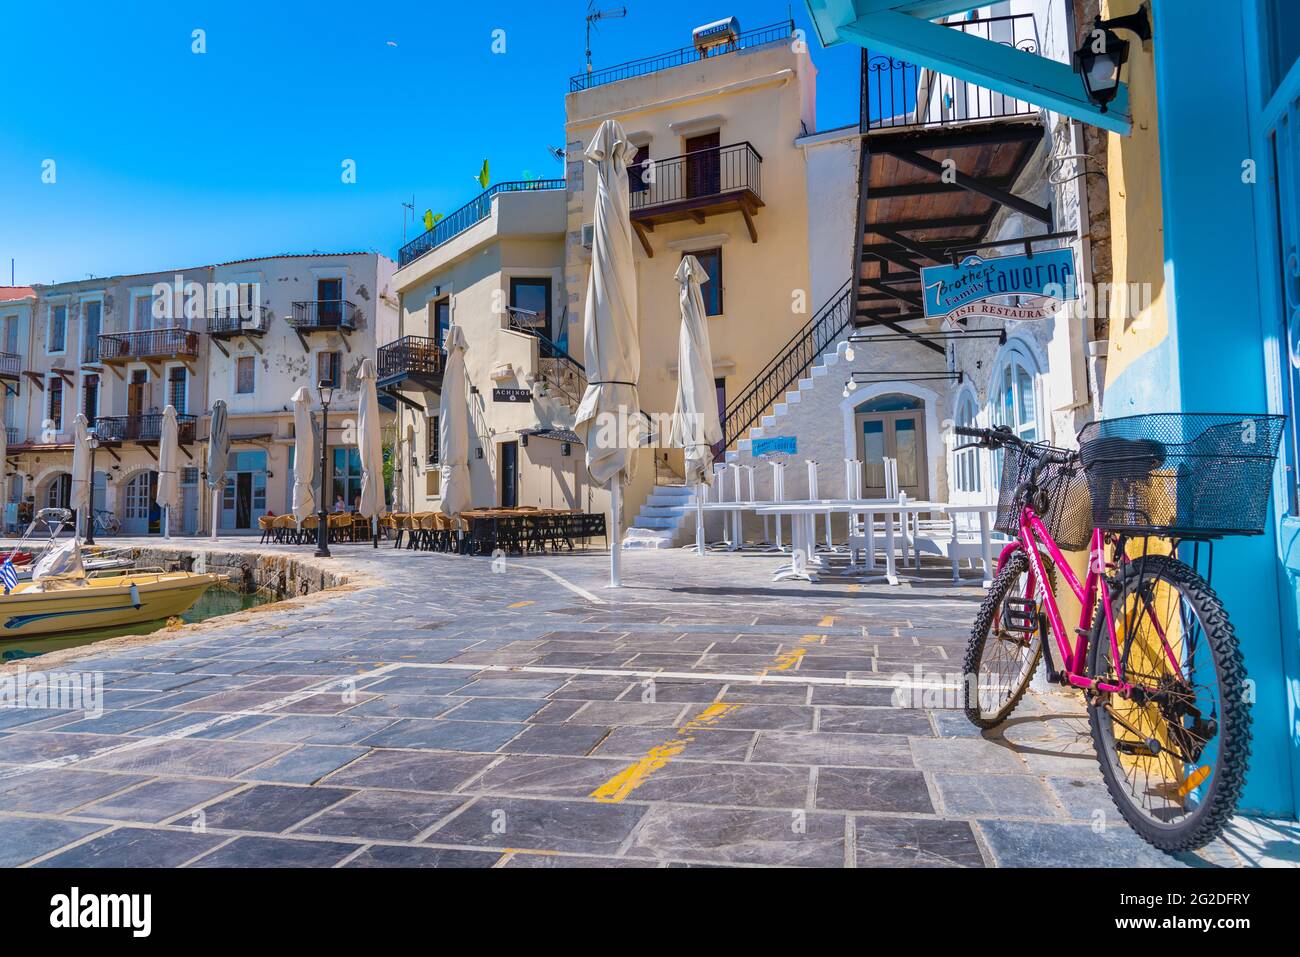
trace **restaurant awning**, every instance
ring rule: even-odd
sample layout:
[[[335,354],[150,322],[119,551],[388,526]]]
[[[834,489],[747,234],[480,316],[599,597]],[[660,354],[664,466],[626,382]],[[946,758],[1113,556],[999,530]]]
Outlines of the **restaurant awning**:
[[[1087,99],[1080,78],[1067,63],[1027,53],[991,40],[947,28],[931,20],[988,5],[974,0],[805,0],[823,46],[850,43],[946,74],[1123,135],[1132,131],[1127,88],[1122,82],[1106,113]]]

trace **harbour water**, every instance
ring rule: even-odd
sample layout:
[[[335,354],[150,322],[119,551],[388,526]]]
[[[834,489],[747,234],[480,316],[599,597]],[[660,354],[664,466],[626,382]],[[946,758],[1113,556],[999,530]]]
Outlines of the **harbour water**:
[[[6,640],[0,635],[0,654],[5,662],[31,657],[66,648],[80,646],[124,635],[144,635],[163,629],[168,625],[166,618],[117,628],[70,632],[54,635]],[[183,622],[192,623],[249,609],[275,600],[266,590],[260,590],[253,594],[245,594],[235,589],[226,587],[214,587],[207,590],[197,603],[180,617]]]

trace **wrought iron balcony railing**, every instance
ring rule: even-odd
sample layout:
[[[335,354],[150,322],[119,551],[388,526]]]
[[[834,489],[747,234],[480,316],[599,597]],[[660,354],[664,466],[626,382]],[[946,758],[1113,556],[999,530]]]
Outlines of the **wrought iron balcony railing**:
[[[0,378],[18,379],[21,373],[22,357],[18,355],[5,352],[0,352]]]
[[[273,318],[272,310],[267,306],[236,305],[216,307],[210,310],[207,320],[207,332],[213,337],[230,337],[240,335],[262,335],[268,330]]]
[[[5,427],[6,437],[6,445],[11,446],[22,444],[22,436],[20,430],[14,427]]]
[[[791,20],[740,33],[736,42],[702,53],[693,46],[591,72],[576,75],[570,78],[570,92],[577,92],[632,78],[654,73],[743,49],[750,49],[768,44],[788,41],[793,37],[795,23]]]
[[[168,328],[132,332],[103,334],[99,338],[98,349],[100,361],[109,362],[148,358],[161,358],[180,357],[197,358],[199,351],[199,333],[181,328]]]
[[[563,179],[535,180],[507,182],[495,184],[465,205],[439,221],[432,228],[404,245],[399,252],[399,267],[403,267],[431,250],[440,246],[490,215],[492,198],[500,193],[542,190],[562,190],[566,187]]]
[[[100,442],[156,442],[160,440],[164,416],[160,413],[119,416],[98,416],[95,421],[96,434]],[[179,442],[189,444],[195,442],[197,427],[197,416],[181,413],[177,417]]]
[[[761,181],[762,157],[748,141],[737,144],[702,150],[667,159],[655,160],[629,168],[631,210],[633,214],[672,204],[680,204],[748,193],[761,201]]]
[[[316,301],[296,301],[292,303],[292,314],[289,324],[296,330],[302,331],[323,330],[353,330],[358,326],[359,308],[353,303],[346,300],[318,300]]]
[[[861,77],[861,130],[870,130],[940,126],[968,121],[1034,115],[1039,107],[1023,100],[984,88],[965,80],[945,75],[884,54],[874,54],[869,49],[863,51]],[[1042,55],[1033,13],[1012,15],[947,23],[947,27],[1028,53]]]
[[[377,350],[377,374],[380,381],[399,379],[408,376],[433,378],[443,375],[445,355],[435,339],[417,336],[407,336],[382,346]]]

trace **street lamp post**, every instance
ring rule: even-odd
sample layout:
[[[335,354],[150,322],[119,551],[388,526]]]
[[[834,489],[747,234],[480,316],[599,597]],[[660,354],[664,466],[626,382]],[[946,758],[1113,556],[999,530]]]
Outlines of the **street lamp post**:
[[[328,410],[334,395],[334,387],[328,380],[321,380],[317,386],[322,408],[321,446],[317,545],[315,557],[331,558],[328,542],[328,510],[326,494],[326,487],[328,463]]]
[[[94,545],[95,487],[95,458],[99,443],[96,428],[92,426],[88,433],[88,444],[90,452],[90,475],[89,498],[87,510],[86,533],[84,545]]]

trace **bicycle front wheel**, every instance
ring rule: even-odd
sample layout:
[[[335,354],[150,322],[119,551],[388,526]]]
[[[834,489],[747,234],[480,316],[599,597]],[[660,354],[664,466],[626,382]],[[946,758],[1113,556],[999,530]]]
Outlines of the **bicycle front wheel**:
[[[1140,836],[1163,851],[1187,851],[1203,846],[1218,836],[1235,810],[1245,778],[1250,750],[1250,710],[1246,695],[1246,671],[1236,638],[1224,607],[1206,581],[1187,565],[1171,556],[1151,556],[1126,564],[1111,592],[1117,651],[1112,645],[1102,608],[1095,617],[1089,655],[1091,676],[1103,682],[1132,685],[1131,694],[1091,693],[1088,707],[1093,740],[1105,783],[1118,810]]]
[[[1035,599],[1041,588],[1030,588],[1032,574],[1028,557],[1023,550],[1016,550],[1007,558],[982,604],[972,629],[964,663],[963,686],[965,713],[972,724],[985,729],[996,727],[1008,718],[1022,698],[1042,656],[1042,640],[1036,624],[1037,615]],[[1050,589],[1054,579],[1054,568],[1044,556],[1043,563]]]

